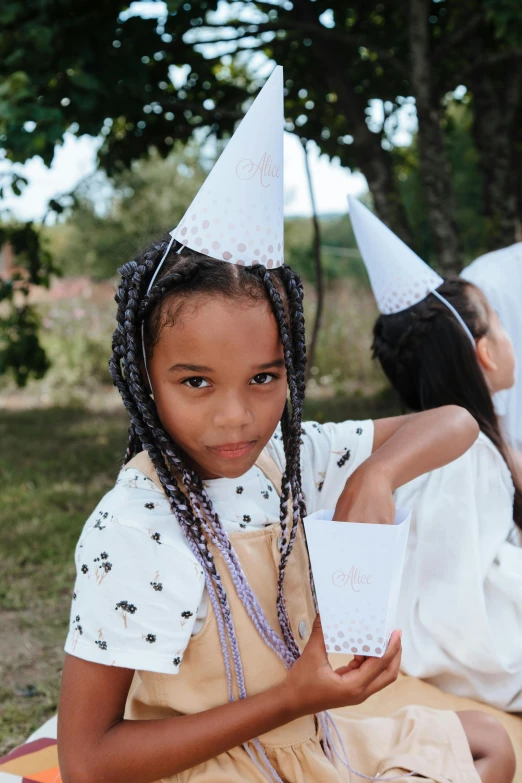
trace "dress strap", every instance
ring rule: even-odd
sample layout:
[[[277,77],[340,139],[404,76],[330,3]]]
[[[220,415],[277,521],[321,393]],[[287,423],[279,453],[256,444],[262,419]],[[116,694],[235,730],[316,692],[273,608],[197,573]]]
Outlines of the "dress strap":
[[[278,495],[281,496],[282,473],[274,459],[268,452],[266,447],[261,453],[255,463],[256,466],[263,472],[266,477],[273,485]]]

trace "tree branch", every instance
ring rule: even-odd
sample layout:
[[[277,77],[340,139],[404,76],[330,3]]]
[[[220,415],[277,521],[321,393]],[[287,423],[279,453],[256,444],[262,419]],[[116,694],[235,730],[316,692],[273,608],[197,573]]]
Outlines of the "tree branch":
[[[409,38],[411,73],[411,82],[414,89],[417,106],[423,108],[429,108],[431,103],[431,69],[429,63],[429,39],[428,24],[429,8],[427,0],[410,0],[409,9]]]
[[[208,120],[210,125],[214,121],[213,117],[217,114],[235,121],[240,120],[244,117],[244,113],[226,108],[222,108],[218,106],[211,110],[207,110],[203,109],[200,103],[194,102],[179,101],[175,98],[169,98],[167,94],[162,102],[164,108],[177,110],[188,110],[193,111],[204,120],[204,124]]]
[[[336,42],[355,47],[364,47],[373,52],[388,63],[403,76],[408,76],[408,70],[396,58],[394,52],[374,45],[364,36],[356,36],[331,29],[323,27],[320,23],[316,24],[295,19],[289,20],[276,19],[270,22],[256,24],[243,22],[220,24],[206,23],[200,27],[194,28],[186,32],[193,32],[197,30],[229,28],[235,30],[256,27],[255,32],[248,32],[234,37],[209,39],[198,41],[193,41],[190,45],[225,43],[239,41],[245,38],[256,37],[265,32],[272,32],[277,33],[280,29],[289,32],[308,32],[330,42]]]
[[[321,248],[321,238],[320,227],[318,218],[313,185],[311,174],[307,144],[306,139],[301,139],[304,155],[305,167],[312,210],[314,264],[315,268],[316,308],[314,321],[309,348],[309,353],[306,370],[306,381],[308,381],[312,367],[314,363],[318,337],[321,325],[324,305],[324,281]]]

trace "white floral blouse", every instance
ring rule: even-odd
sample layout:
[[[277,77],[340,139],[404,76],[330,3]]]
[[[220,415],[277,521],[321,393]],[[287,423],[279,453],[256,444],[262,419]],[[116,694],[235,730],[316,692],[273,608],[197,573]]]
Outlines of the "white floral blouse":
[[[165,497],[157,485],[139,470],[123,468],[115,485],[105,496],[85,524],[75,551],[77,576],[72,601],[70,630],[64,647],[67,653],[86,660],[109,665],[173,674],[177,673],[190,638],[200,630],[207,613],[207,595],[203,572],[191,551]],[[371,453],[373,445],[373,421],[347,421],[336,424],[304,423],[302,439],[302,478],[308,513],[324,508],[333,508],[349,476]],[[205,482],[206,489],[227,533],[261,527],[279,522],[279,497],[271,483],[255,465],[239,479],[222,478]],[[284,458],[281,434],[277,429],[267,448],[278,466],[283,470]]]

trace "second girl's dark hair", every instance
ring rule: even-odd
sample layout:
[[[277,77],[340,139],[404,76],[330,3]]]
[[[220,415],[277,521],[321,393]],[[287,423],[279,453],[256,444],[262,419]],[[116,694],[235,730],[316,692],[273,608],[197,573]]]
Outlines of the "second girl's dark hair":
[[[414,412],[452,404],[466,408],[478,422],[481,431],[494,443],[510,469],[515,487],[514,508],[514,522],[522,530],[522,493],[511,465],[508,449],[502,435],[490,392],[469,337],[448,307],[431,293],[424,300],[399,313],[379,316],[374,326],[372,350],[374,358],[378,359],[386,375],[406,406]],[[462,278],[448,278],[437,291],[455,308],[476,340],[486,335],[489,329],[488,308],[485,298],[477,287]]]

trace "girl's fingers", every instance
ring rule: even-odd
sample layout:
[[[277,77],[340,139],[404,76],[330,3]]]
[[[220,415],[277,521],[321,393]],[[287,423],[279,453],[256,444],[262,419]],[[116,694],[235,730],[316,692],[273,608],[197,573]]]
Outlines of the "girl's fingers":
[[[319,656],[322,659],[327,659],[327,656],[322,627],[319,614],[317,614],[313,624],[311,633],[304,652],[306,651],[309,655]]]
[[[370,696],[386,687],[396,680],[400,667],[401,655],[399,650],[391,663],[368,687],[366,693],[367,698]]]
[[[360,660],[356,660],[361,657],[357,655],[357,657],[350,661],[346,666],[335,669],[335,673],[341,676],[353,670],[357,669],[361,666],[365,659],[364,657]]]
[[[357,669],[353,669],[343,676],[348,680],[346,684],[366,691],[370,686],[390,665],[400,651],[401,647],[400,636],[399,632],[395,631],[392,635],[387,649],[382,658],[367,658]]]

